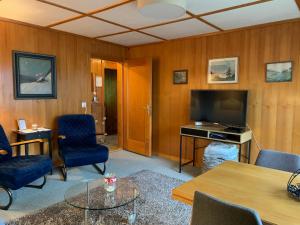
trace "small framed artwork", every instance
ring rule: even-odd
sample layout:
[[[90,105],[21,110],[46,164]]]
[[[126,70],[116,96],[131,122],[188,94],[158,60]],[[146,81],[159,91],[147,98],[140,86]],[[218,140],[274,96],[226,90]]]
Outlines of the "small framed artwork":
[[[18,119],[17,121],[19,130],[26,130],[27,128],[25,119]]]
[[[288,82],[292,81],[292,69],[293,65],[292,61],[286,61],[282,62],[277,62],[267,63],[266,66],[266,82]]]
[[[56,98],[56,58],[55,56],[36,54],[23,52],[13,51],[13,63],[14,85],[15,99],[52,99]]]
[[[209,84],[230,83],[237,83],[238,81],[238,57],[233,57],[231,58],[227,58],[213,59],[209,60],[208,65],[208,82]]]
[[[188,70],[177,70],[173,71],[173,84],[187,84],[188,82]]]

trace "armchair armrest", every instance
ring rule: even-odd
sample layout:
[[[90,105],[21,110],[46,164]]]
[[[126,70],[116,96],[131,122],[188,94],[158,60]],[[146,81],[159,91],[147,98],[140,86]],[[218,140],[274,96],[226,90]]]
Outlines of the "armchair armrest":
[[[0,149],[0,155],[7,155],[9,153],[5,150]]]
[[[66,139],[66,136],[64,135],[60,135],[59,134],[58,139],[63,139],[61,140]]]
[[[40,143],[44,141],[41,139],[35,139],[33,140],[24,141],[20,142],[13,143],[9,146],[14,147],[27,144],[36,143]]]

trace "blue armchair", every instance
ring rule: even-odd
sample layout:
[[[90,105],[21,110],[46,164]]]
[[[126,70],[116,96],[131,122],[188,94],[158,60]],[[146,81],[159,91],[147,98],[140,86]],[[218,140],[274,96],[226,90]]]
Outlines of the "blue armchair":
[[[67,180],[67,168],[88,165],[93,165],[98,172],[103,175],[106,169],[105,162],[108,160],[109,152],[108,148],[102,145],[97,144],[96,140],[96,136],[95,121],[92,115],[83,115],[67,115],[61,116],[58,120],[58,136],[59,153],[63,161],[62,173],[65,181]],[[102,171],[96,164],[99,163],[103,163],[104,167]]]
[[[23,187],[28,187],[41,189],[45,185],[46,181],[46,174],[52,170],[52,163],[51,159],[47,156],[43,155],[33,155],[17,156],[13,157],[12,151],[12,147],[38,142],[43,142],[39,139],[34,140],[15,143],[10,145],[3,129],[0,124],[0,187],[8,194],[9,198],[9,202],[5,205],[0,205],[0,210],[7,210],[11,206],[13,198],[11,190],[16,190]],[[44,178],[42,185],[29,185],[34,181],[42,177]]]

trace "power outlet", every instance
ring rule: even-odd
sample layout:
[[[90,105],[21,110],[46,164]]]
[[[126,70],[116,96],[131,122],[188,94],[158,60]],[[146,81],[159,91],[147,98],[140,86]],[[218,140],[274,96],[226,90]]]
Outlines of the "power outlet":
[[[82,101],[81,104],[82,108],[87,108],[87,103],[84,101]]]

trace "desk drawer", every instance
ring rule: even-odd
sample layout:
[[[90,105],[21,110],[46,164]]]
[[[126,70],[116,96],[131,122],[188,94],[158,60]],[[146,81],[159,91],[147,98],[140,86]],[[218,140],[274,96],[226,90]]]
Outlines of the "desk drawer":
[[[47,139],[51,137],[51,131],[48,131],[44,132],[38,132],[34,133],[20,134],[20,138],[23,140],[41,139]]]
[[[201,137],[207,138],[208,136],[208,131],[193,129],[185,128],[181,128],[181,134],[183,135],[187,135]]]

